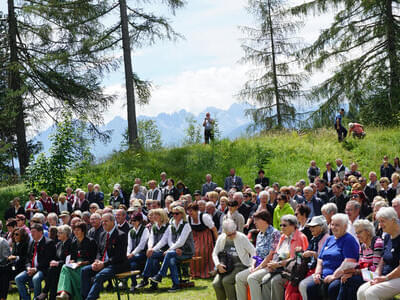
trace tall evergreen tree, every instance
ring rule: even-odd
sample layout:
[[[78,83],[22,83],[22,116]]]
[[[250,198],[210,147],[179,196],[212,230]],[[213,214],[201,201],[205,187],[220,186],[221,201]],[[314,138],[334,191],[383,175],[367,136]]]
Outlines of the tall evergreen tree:
[[[335,111],[344,103],[348,103],[352,113],[359,116],[361,122],[383,125],[396,123],[400,108],[400,9],[398,0],[372,0],[368,1],[354,0],[313,0],[293,8],[292,13],[296,15],[308,15],[315,12],[322,13],[333,10],[335,14],[334,20],[330,27],[323,30],[315,42],[302,50],[298,55],[304,59],[308,71],[323,71],[334,64],[335,69],[330,77],[318,85],[314,87],[309,98],[323,103],[313,116],[316,124],[332,124]]]
[[[285,1],[281,0],[249,0],[248,11],[256,17],[258,24],[257,28],[243,27],[243,30],[247,36],[246,44],[241,45],[245,52],[245,56],[243,62],[255,64],[259,67],[251,72],[251,78],[240,92],[239,97],[246,99],[257,107],[248,110],[247,114],[251,115],[254,122],[253,129],[259,129],[266,130],[277,127],[292,126],[296,120],[296,111],[292,101],[301,96],[301,82],[305,77],[301,74],[292,73],[296,63],[292,55],[297,46],[296,39],[292,36],[298,27],[299,23],[292,20],[286,16],[285,9]]]
[[[18,7],[14,0],[7,0],[8,6],[8,56],[6,67],[8,78],[7,103],[12,103],[13,113],[13,121],[17,145],[17,150],[21,174],[23,174],[29,161],[29,149],[26,137],[26,128],[32,122],[41,123],[48,119],[58,120],[69,110],[75,118],[89,121],[92,131],[100,134],[95,126],[100,123],[102,112],[112,100],[112,97],[104,94],[100,82],[103,72],[113,67],[112,60],[103,55],[104,49],[112,46],[112,39],[110,34],[98,20],[99,17],[105,15],[109,9],[106,0],[89,1],[85,0],[66,0],[62,1],[46,0],[42,1],[26,0],[18,1]]]
[[[149,87],[148,82],[143,81],[133,72],[131,44],[135,48],[148,43],[153,44],[157,38],[162,40],[163,38],[172,39],[178,36],[173,30],[169,24],[166,18],[157,16],[152,13],[146,12],[143,7],[138,7],[131,5],[125,0],[119,0],[118,4],[120,11],[120,21],[112,28],[119,29],[120,38],[122,42],[125,77],[125,82],[127,102],[128,138],[129,145],[138,148],[140,145],[136,117],[136,94],[138,97],[137,102],[147,102],[150,96]],[[185,1],[179,0],[166,0],[165,2],[173,11],[177,8],[182,7]],[[137,6],[137,1],[134,1]]]

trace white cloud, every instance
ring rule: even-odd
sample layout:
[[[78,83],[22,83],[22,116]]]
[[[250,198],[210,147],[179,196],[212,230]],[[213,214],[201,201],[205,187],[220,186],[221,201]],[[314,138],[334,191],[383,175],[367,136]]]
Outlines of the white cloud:
[[[211,106],[223,109],[227,109],[233,102],[237,102],[235,95],[242,87],[246,79],[246,73],[249,67],[242,65],[235,65],[231,67],[212,67],[195,71],[188,71],[167,79],[165,83],[156,86],[152,93],[152,97],[149,104],[145,106],[137,106],[137,115],[143,115],[154,116],[160,113],[172,113],[181,109],[184,109],[196,114],[203,111],[206,107]],[[106,124],[117,115],[126,119],[126,112],[124,88],[120,85],[114,85],[106,88],[106,92],[117,94],[117,100],[104,116]]]

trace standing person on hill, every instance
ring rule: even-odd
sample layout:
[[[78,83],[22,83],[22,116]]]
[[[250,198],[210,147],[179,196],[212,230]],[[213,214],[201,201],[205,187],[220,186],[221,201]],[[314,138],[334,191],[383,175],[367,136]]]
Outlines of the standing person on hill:
[[[329,187],[333,184],[333,180],[336,176],[336,172],[333,170],[330,162],[327,162],[326,165],[326,170],[323,174],[323,178],[326,182]]]
[[[207,111],[203,124],[204,130],[204,134],[205,144],[209,144],[209,140],[214,141],[214,128],[215,120],[210,117],[210,113],[208,112]]]
[[[380,175],[381,179],[383,177],[391,178],[392,175],[395,171],[394,167],[389,163],[389,160],[387,155],[385,155],[383,159],[383,162],[381,166],[380,167]]]
[[[217,189],[217,184],[214,182],[212,182],[212,178],[211,174],[207,174],[205,178],[206,180],[206,184],[205,182],[202,186],[201,192],[201,196],[205,196],[207,193],[215,190],[216,187]]]
[[[313,183],[316,177],[320,176],[320,168],[316,166],[316,163],[313,159],[310,163],[310,166],[307,171],[307,175],[309,179],[310,183]]]
[[[224,186],[224,190],[228,191],[232,188],[236,188],[238,192],[239,191],[242,191],[243,187],[243,184],[242,179],[240,176],[236,176],[234,167],[233,169],[232,167],[230,170],[230,176],[226,177],[225,179]]]
[[[343,141],[344,137],[345,139],[347,135],[347,131],[342,125],[342,119],[344,115],[344,110],[345,109],[341,108],[335,118],[335,123],[334,125],[338,135],[338,140],[339,142]]]

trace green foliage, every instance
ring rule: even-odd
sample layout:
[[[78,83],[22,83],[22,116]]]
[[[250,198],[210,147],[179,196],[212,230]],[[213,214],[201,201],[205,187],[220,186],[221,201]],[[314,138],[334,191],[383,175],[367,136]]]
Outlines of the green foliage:
[[[325,71],[327,66],[334,71],[329,78],[313,87],[308,98],[321,106],[312,116],[315,122],[315,126],[330,125],[335,113],[343,103],[348,103],[353,116],[352,120],[376,126],[398,125],[396,116],[400,110],[400,54],[398,50],[400,46],[400,28],[398,24],[399,9],[397,0],[380,1],[330,0],[312,0],[292,8],[292,14],[305,16],[317,13],[335,12],[334,21],[328,28],[323,29],[314,43],[298,52],[298,56],[305,64],[305,69],[310,72]]]
[[[201,143],[202,137],[202,129],[201,124],[198,123],[193,116],[190,116],[186,118],[187,127],[185,130],[186,138],[185,136],[184,143],[186,145],[191,145]]]
[[[300,44],[293,36],[300,24],[292,17],[287,17],[285,10],[286,1],[280,0],[249,0],[248,11],[256,18],[257,28],[247,27],[242,28],[246,36],[246,43],[242,45],[245,55],[242,62],[255,64],[256,68],[250,72],[250,78],[238,95],[241,100],[247,100],[256,107],[247,110],[246,114],[253,118],[253,123],[250,127],[249,131],[269,130],[274,128],[293,127],[296,123],[296,110],[292,102],[302,95],[301,86],[302,81],[306,78],[304,74],[294,71],[296,67],[292,54]]]
[[[138,123],[138,133],[140,145],[142,146],[144,150],[149,151],[157,150],[161,148],[162,148],[161,134],[154,120],[140,120]]]
[[[92,158],[88,148],[88,143],[84,136],[85,127],[79,122],[73,123],[69,117],[64,121],[57,124],[55,133],[50,136],[52,144],[49,157],[42,153],[39,154],[36,160],[32,160],[27,169],[26,176],[26,185],[31,191],[46,190],[51,194],[60,192],[64,190],[67,184],[77,185],[81,183],[79,176],[75,177],[74,179],[70,177],[71,169],[76,168],[75,172],[82,172]]]
[[[0,188],[0,213],[1,211],[0,219],[4,218],[4,213],[9,206],[9,202],[15,198],[16,197],[20,197],[21,201],[21,203],[28,201],[28,190],[27,190],[25,185],[23,184],[16,184],[18,185],[14,185]]]

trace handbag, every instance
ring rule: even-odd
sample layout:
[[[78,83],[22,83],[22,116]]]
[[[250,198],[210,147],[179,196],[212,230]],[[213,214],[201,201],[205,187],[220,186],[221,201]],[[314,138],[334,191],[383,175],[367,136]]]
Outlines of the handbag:
[[[301,252],[297,253],[296,254],[296,258],[291,259],[285,266],[281,276],[289,281],[290,281],[291,285],[295,287],[306,277],[309,269],[308,266],[309,259],[307,258],[303,258]]]
[[[225,265],[225,268],[226,272],[222,273],[221,274],[218,270],[217,272],[222,276],[226,275],[232,272],[234,268],[234,265],[232,255],[227,252],[227,251],[224,250],[217,254],[219,260],[221,263],[221,264]]]

